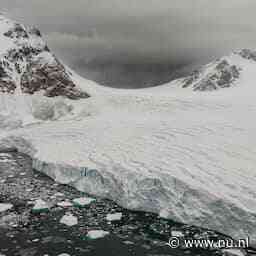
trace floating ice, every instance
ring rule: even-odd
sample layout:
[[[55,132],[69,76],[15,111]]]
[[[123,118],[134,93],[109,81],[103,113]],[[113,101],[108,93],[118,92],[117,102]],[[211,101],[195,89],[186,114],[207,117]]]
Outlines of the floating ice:
[[[173,238],[174,237],[183,237],[184,235],[182,231],[175,231],[177,230],[171,232]]]
[[[109,232],[102,230],[92,230],[88,232],[87,237],[90,239],[97,239],[102,238],[110,234],[109,233]]]
[[[222,251],[224,256],[245,256],[247,255],[243,250],[239,249],[223,249]]]
[[[87,197],[82,197],[84,198],[77,198],[73,200],[74,205],[80,207],[81,207],[91,204],[94,200],[95,202],[95,199]]]
[[[62,224],[66,224],[64,225],[70,226],[70,227],[78,224],[78,218],[70,213],[65,214],[61,219],[60,222]]]
[[[0,213],[3,212],[4,212],[11,209],[13,206],[12,204],[6,203],[0,203]]]
[[[57,206],[65,208],[68,207],[72,207],[73,205],[71,202],[67,201],[63,201],[58,203],[57,202]]]
[[[45,212],[49,211],[49,207],[50,208],[48,204],[44,201],[40,199],[39,199],[35,201],[35,204],[32,210],[34,212]]]
[[[60,197],[64,196],[64,194],[60,192],[58,192],[53,195],[56,197]]]
[[[106,220],[111,222],[112,221],[116,221],[121,220],[122,216],[122,213],[118,213],[120,212],[112,214],[107,214],[106,219]]]

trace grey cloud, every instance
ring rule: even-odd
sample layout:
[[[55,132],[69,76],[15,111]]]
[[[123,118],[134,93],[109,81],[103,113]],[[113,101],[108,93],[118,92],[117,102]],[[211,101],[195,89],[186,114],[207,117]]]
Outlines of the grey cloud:
[[[256,5],[255,0],[189,0],[131,0],[127,1],[119,0],[2,0],[1,7],[7,11],[8,15],[28,24],[35,24],[42,30],[50,46],[62,60],[84,75],[107,84],[113,83],[115,85],[127,82],[126,86],[154,85],[172,78],[186,70],[190,70],[195,65],[207,62],[212,58],[229,52],[234,49],[247,47],[256,48],[256,26],[254,20]],[[181,68],[182,72],[176,71]]]

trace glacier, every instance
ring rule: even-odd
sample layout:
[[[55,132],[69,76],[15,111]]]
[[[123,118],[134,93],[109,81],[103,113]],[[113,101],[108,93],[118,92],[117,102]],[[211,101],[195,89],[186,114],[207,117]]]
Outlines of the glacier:
[[[169,218],[177,222],[209,228],[239,239],[250,237],[250,242],[256,244],[256,156],[256,123],[253,118],[256,113],[255,88],[254,80],[256,69],[256,62],[252,54],[244,51],[231,54],[211,63],[189,77],[180,79],[155,88],[129,90],[105,88],[82,78],[66,67],[69,77],[79,90],[87,93],[92,97],[75,101],[62,95],[52,98],[47,98],[40,91],[32,95],[21,93],[8,94],[0,93],[0,150],[15,149],[30,156],[33,160],[33,167],[51,177],[57,182],[67,184],[91,195],[113,200],[123,207],[128,209],[153,212],[164,218]]]

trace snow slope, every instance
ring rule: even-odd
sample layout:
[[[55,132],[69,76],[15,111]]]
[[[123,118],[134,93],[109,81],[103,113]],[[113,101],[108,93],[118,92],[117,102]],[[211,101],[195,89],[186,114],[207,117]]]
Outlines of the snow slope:
[[[88,83],[74,73],[72,77],[82,87],[91,90],[93,97],[78,101],[65,100],[72,110],[62,118],[47,118],[44,122],[40,113],[40,124],[26,125],[16,130],[0,132],[0,147],[13,147],[33,157],[33,166],[61,183],[69,184],[80,190],[96,196],[109,198],[126,208],[149,211],[158,213],[163,217],[170,218],[176,221],[213,229],[241,239],[250,236],[251,242],[256,243],[256,156],[256,137],[255,133],[256,123],[253,118],[256,114],[255,87],[254,80],[256,69],[256,63],[253,57],[253,51],[246,55],[241,52],[232,54],[205,67],[195,76],[178,80],[157,88],[132,91],[101,88]],[[46,116],[49,110],[46,106],[42,112]],[[52,99],[54,103],[58,99]]]

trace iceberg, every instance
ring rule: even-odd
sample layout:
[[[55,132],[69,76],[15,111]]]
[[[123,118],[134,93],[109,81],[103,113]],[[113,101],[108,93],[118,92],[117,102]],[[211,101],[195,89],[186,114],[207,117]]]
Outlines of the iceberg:
[[[13,205],[8,203],[0,203],[0,213],[3,212],[7,211],[13,208]]]
[[[87,235],[88,238],[93,240],[96,239],[103,238],[108,235],[109,235],[109,232],[102,230],[92,230],[88,232]]]
[[[65,208],[68,207],[72,207],[73,205],[71,202],[67,201],[61,201],[63,202],[59,202],[58,201],[57,206]]]
[[[106,220],[110,222],[114,221],[118,221],[121,220],[122,216],[122,213],[115,213],[111,214],[107,214],[106,219]]]
[[[82,207],[86,206],[90,204],[94,201],[95,201],[95,199],[86,197],[82,197],[84,198],[79,198],[73,199],[74,206],[81,207]]]
[[[78,218],[70,213],[65,214],[61,219],[60,222],[62,224],[64,224],[70,227],[73,226],[77,225],[78,223]]]
[[[33,209],[32,207],[32,212],[35,213],[37,213],[48,212],[50,207],[46,202],[41,199],[37,199],[39,200],[36,200]]]

